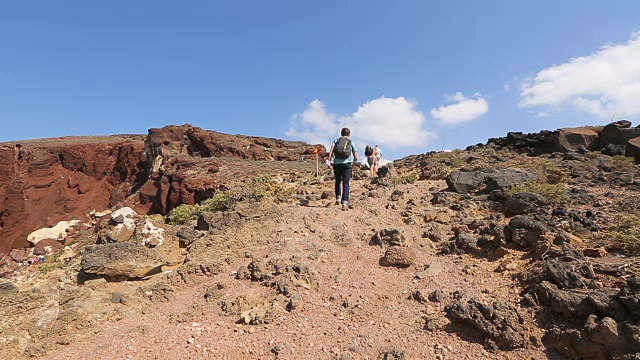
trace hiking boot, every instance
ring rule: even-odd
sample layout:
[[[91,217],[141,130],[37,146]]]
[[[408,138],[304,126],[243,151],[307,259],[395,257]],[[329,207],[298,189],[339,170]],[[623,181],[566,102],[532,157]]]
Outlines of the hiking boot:
[[[336,200],[335,203],[335,205],[340,205],[341,204],[340,200]]]
[[[350,208],[346,205],[348,204],[342,204],[341,209],[341,210],[345,211],[349,209]]]

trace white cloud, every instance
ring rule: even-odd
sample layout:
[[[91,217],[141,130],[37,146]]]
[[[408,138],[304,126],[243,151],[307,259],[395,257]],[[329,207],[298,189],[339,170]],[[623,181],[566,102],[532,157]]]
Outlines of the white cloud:
[[[628,42],[620,44],[610,44],[606,45],[596,52],[590,55],[574,58],[560,65],[555,65],[538,72],[535,77],[525,80],[522,85],[520,107],[545,106],[557,109],[568,107],[578,111],[595,115],[601,118],[610,118],[615,112],[625,116],[635,116],[640,115],[640,60],[640,32],[632,35]]]
[[[534,116],[537,118],[544,118],[548,116],[549,115],[548,112],[539,112]]]
[[[460,91],[452,95],[445,95],[445,100],[454,104],[441,106],[439,108],[431,110],[431,115],[443,124],[456,124],[471,121],[476,119],[489,111],[489,102],[478,93],[473,94],[470,98],[464,96]]]
[[[364,148],[365,144],[379,144],[382,148],[387,147],[394,149],[402,147],[415,147],[424,146],[435,134],[423,129],[425,118],[424,114],[416,108],[417,102],[403,97],[393,98],[381,97],[359,106],[356,112],[347,116],[339,116],[328,111],[322,101],[316,99],[309,103],[303,112],[295,114],[291,117],[291,126],[286,135],[291,138],[297,138],[312,143],[321,143],[328,147],[332,140],[338,137],[342,127],[350,127],[352,136],[359,147]]]

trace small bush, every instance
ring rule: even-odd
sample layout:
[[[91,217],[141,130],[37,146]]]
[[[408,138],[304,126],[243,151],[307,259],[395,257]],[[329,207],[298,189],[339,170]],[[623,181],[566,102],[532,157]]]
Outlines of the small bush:
[[[555,184],[537,183],[533,182],[513,186],[507,189],[507,193],[511,194],[511,195],[522,192],[528,192],[535,193],[544,197],[549,201],[553,203],[560,204],[564,204],[568,202],[568,197],[565,193],[565,187],[561,184]]]
[[[537,175],[539,182],[549,184],[562,184],[566,183],[569,179],[569,174],[567,170],[558,166],[555,162],[547,159],[537,159],[532,162],[523,166],[525,168]]]
[[[415,183],[418,179],[418,176],[414,173],[413,173],[400,177],[399,182],[402,184],[411,184]]]
[[[50,262],[39,265],[37,269],[40,274],[46,274],[55,270],[63,268],[63,264],[59,262]]]
[[[201,212],[200,206],[196,205],[188,205],[184,204],[179,206],[175,208],[170,211],[166,218],[167,223],[175,225],[181,225],[187,223],[188,221],[197,219],[197,218]]]
[[[443,163],[436,163],[435,165],[426,167],[422,169],[422,178],[429,180],[442,180],[446,178],[451,172],[455,170],[454,168]]]
[[[608,230],[613,240],[621,246],[631,255],[640,255],[640,216],[633,214],[623,214],[614,220],[614,224],[609,227]]]
[[[224,192],[216,194],[213,198],[211,198],[203,201],[199,207],[201,213],[206,211],[213,212],[220,212],[227,211],[233,209],[237,200],[233,198],[229,192]]]
[[[452,151],[444,151],[438,152],[433,155],[433,159],[437,161],[453,168],[459,168],[465,165],[465,161],[460,157],[464,155],[464,153],[461,149],[456,149]]]

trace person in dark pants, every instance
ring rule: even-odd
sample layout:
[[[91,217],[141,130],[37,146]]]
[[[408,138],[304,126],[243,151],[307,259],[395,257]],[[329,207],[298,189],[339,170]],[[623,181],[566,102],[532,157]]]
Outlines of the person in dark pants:
[[[342,209],[347,211],[349,200],[349,184],[351,177],[353,163],[358,161],[358,157],[357,148],[354,142],[350,138],[350,129],[344,127],[341,131],[341,137],[335,140],[332,145],[329,154],[329,159],[332,159],[331,163],[334,172],[335,182],[336,205],[342,204]]]

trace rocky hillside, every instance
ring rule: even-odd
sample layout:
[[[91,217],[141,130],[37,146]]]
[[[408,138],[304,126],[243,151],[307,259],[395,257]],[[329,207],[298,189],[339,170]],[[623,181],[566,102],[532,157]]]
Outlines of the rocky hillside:
[[[83,194],[101,194],[103,202],[83,208],[85,219],[62,214],[42,229],[24,229],[29,247],[15,247],[7,261],[14,269],[0,284],[0,357],[10,359],[33,357],[52,359],[112,357],[130,359],[178,358],[323,359],[634,359],[640,351],[640,204],[637,157],[638,130],[625,121],[598,128],[563,129],[535,134],[513,134],[462,150],[412,155],[383,168],[373,180],[363,169],[355,169],[350,210],[344,211],[333,205],[333,181],[329,172],[316,179],[313,162],[272,160],[298,160],[313,149],[305,144],[231,137],[187,126],[152,129],[146,138],[117,138],[120,147],[145,156],[115,156],[112,165],[122,182],[109,182],[116,172],[105,174],[104,191],[91,187]]]

